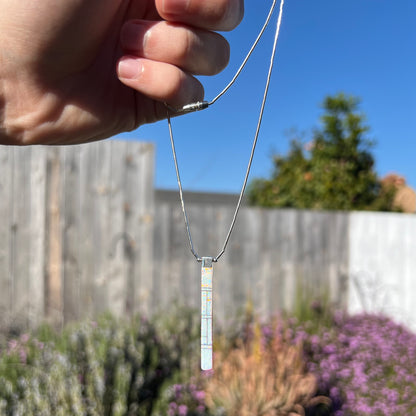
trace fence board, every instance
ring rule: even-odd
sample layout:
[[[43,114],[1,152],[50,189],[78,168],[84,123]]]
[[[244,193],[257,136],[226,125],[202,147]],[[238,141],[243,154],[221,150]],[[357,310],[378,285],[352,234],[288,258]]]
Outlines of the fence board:
[[[144,310],[148,312],[152,312],[153,306],[151,302],[153,289],[153,266],[154,262],[153,249],[154,220],[154,189],[153,184],[154,178],[153,145],[146,143],[142,143],[141,147],[136,150],[138,153],[136,157],[142,162],[138,164],[138,176],[135,183],[139,185],[136,191],[138,202],[139,227],[136,228],[140,234],[137,238],[140,242],[140,256],[139,260],[140,268],[140,279],[139,284],[141,289],[138,293],[139,297],[135,304],[140,304],[144,298]],[[130,145],[130,151],[133,152],[134,148]]]
[[[109,203],[110,193],[109,181],[111,176],[111,151],[112,143],[108,146],[91,147],[95,152],[95,165],[94,174],[91,179],[93,187],[94,203],[94,215],[93,219],[94,225],[94,248],[93,252],[94,272],[94,291],[93,295],[94,315],[98,315],[109,309],[108,302],[108,265],[107,257],[110,250],[110,242],[112,238],[110,223]]]
[[[125,312],[125,295],[126,291],[125,272],[125,257],[124,250],[125,242],[123,239],[123,235],[125,227],[124,194],[123,189],[125,178],[125,159],[119,155],[127,155],[127,142],[111,141],[109,188],[109,214],[108,223],[109,229],[108,250],[107,254],[108,262],[108,280],[107,284],[108,296],[108,305],[116,316],[123,316]]]
[[[155,311],[159,313],[159,308],[163,305],[168,305],[170,301],[170,290],[166,290],[166,287],[170,285],[170,280],[166,281],[165,277],[169,276],[170,264],[169,250],[170,244],[170,212],[171,208],[168,203],[160,203],[155,206],[155,218],[158,219],[155,227],[154,238],[154,268],[153,285],[154,289],[152,295],[152,302],[155,307]]]
[[[275,313],[278,305],[284,305],[285,298],[282,294],[283,274],[283,269],[284,263],[282,257],[282,241],[285,241],[287,237],[283,233],[282,227],[287,224],[286,220],[283,225],[281,212],[277,213],[269,210],[265,211],[260,212],[263,218],[262,231],[262,251],[260,261],[261,278],[266,279],[263,290],[265,291],[264,304],[262,312],[268,315]]]
[[[62,250],[61,227],[61,191],[62,187],[61,178],[59,148],[51,147],[47,153],[46,181],[45,186],[46,188],[45,227],[45,301],[46,315],[50,321],[59,324],[63,323],[62,275]]]
[[[7,323],[12,307],[11,301],[12,297],[11,250],[11,224],[9,220],[11,218],[12,202],[12,192],[13,153],[11,148],[2,146],[0,149],[0,167],[1,171],[0,176],[0,313],[2,317],[1,324]]]
[[[88,145],[80,147],[80,186],[79,190],[80,198],[79,214],[80,222],[79,260],[80,280],[79,284],[80,288],[80,299],[83,316],[94,316],[94,293],[95,271],[94,253],[96,249],[95,228],[95,197],[94,180],[95,170],[97,162],[95,148],[96,144],[93,143]]]
[[[29,324],[33,326],[39,324],[43,319],[45,308],[45,300],[44,296],[45,290],[45,247],[46,231],[45,227],[46,197],[46,181],[47,159],[45,151],[39,147],[34,147],[30,149],[29,181],[30,201],[28,205],[30,224],[29,235],[25,238],[29,238],[29,256],[28,285],[27,289],[29,294]]]
[[[237,275],[237,280],[233,279],[233,269],[232,264],[228,255],[223,255],[215,266],[214,273],[214,309],[216,316],[216,322],[221,323],[234,318],[234,309],[233,304],[235,285],[239,285],[241,279]],[[221,249],[232,220],[233,213],[229,206],[217,206],[215,210],[215,215],[212,219],[214,226],[214,232],[217,237],[213,241],[214,251],[216,256],[217,251]],[[232,247],[239,244],[237,235],[232,235],[229,242],[229,246]],[[239,220],[235,226],[239,227]]]
[[[82,231],[79,206],[79,186],[80,171],[79,154],[82,148],[78,146],[72,146],[64,149],[60,151],[62,167],[61,197],[62,225],[61,231],[62,247],[62,266],[63,313],[65,322],[81,318],[80,293],[80,277],[82,270],[79,264],[79,260],[80,254],[79,249],[82,242],[80,235]]]
[[[30,299],[30,295],[28,291],[30,275],[29,274],[30,242],[30,183],[29,179],[30,171],[30,160],[31,148],[26,148],[21,151],[17,149],[13,149],[12,188],[13,195],[12,198],[13,203],[11,214],[11,268],[10,272],[12,283],[12,291],[11,295],[12,303],[12,313],[17,324],[27,324],[28,316],[28,307]]]
[[[153,146],[146,143],[129,143],[125,157],[126,167],[125,192],[125,232],[127,248],[128,271],[127,298],[127,313],[134,314],[140,312],[151,313],[151,304],[153,285],[152,273],[153,255],[153,181]]]
[[[189,279],[190,277],[186,272],[189,266],[190,260],[193,262],[195,260],[189,251],[183,222],[182,213],[178,205],[171,208],[169,224],[170,232],[170,240],[169,244],[168,255],[165,260],[169,266],[169,274],[161,278],[166,282],[169,282],[170,301],[179,300],[180,303],[187,303],[188,299],[181,295],[182,284],[181,283],[184,278]]]
[[[329,250],[328,258],[329,264],[328,270],[329,290],[331,296],[330,301],[346,309],[348,305],[348,300],[345,294],[348,293],[348,281],[350,270],[349,234],[350,226],[350,220],[351,216],[341,212],[334,213],[329,219],[328,223],[329,240],[328,244]]]

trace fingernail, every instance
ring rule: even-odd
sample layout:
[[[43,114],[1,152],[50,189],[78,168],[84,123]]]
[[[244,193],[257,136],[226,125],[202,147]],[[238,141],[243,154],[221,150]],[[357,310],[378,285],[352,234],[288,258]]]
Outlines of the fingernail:
[[[170,14],[177,15],[187,11],[190,1],[191,0],[163,0],[162,7],[162,11],[167,14]]]
[[[126,57],[128,58],[124,58],[119,62],[118,67],[118,74],[120,78],[129,79],[134,79],[139,77],[143,70],[143,68],[142,64],[138,59],[132,58]]]

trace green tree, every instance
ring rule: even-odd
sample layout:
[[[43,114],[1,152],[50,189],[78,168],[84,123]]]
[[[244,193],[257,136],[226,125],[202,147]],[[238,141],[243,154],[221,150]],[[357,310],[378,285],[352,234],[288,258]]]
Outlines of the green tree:
[[[271,179],[255,179],[249,186],[249,200],[251,204],[269,207],[290,207],[310,209],[349,210],[393,210],[394,188],[383,186],[374,169],[374,158],[370,152],[374,144],[368,137],[369,128],[365,123],[365,116],[358,111],[360,102],[358,98],[341,93],[325,98],[323,104],[324,113],[321,118],[321,125],[313,134],[312,141],[305,146],[300,140],[292,140],[289,152],[286,156],[277,155],[273,156],[274,170]]]

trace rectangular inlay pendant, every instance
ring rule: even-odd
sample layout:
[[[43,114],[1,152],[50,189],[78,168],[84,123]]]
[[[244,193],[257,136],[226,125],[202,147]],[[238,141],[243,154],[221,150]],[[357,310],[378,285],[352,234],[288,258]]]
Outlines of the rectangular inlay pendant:
[[[213,366],[213,347],[212,332],[213,328],[212,326],[213,304],[212,294],[213,284],[213,271],[212,258],[208,257],[202,257],[201,282],[201,370],[211,370]]]

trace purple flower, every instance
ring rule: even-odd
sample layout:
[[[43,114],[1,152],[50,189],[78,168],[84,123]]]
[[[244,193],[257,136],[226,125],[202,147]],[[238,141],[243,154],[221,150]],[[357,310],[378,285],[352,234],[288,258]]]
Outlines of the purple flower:
[[[192,392],[196,391],[197,388],[195,384],[191,383],[188,387],[190,392],[192,393]]]
[[[194,397],[197,401],[202,402],[205,400],[205,396],[206,396],[205,392],[203,390],[199,390],[194,393]]]
[[[181,416],[186,416],[188,411],[188,407],[185,405],[183,404],[179,406],[178,411],[178,415]]]
[[[335,399],[339,399],[340,397],[340,391],[338,387],[332,387],[330,390],[330,397]]]
[[[20,361],[22,364],[26,364],[27,362],[27,353],[24,347],[20,347],[19,352],[19,357]]]
[[[18,341],[14,339],[8,342],[9,353],[13,351],[17,348],[18,344]]]
[[[263,336],[267,339],[271,339],[273,336],[273,332],[272,328],[268,325],[264,325],[262,328],[262,332]]]
[[[189,414],[198,415],[203,415],[205,411],[205,392],[199,388],[198,384],[192,383],[182,385],[176,384],[172,386],[171,402],[169,408],[168,416],[185,416]]]
[[[393,414],[416,414],[416,336],[405,328],[382,316],[364,314],[350,317],[343,315],[337,316],[334,329],[323,329],[319,335],[310,336],[306,342],[305,359],[309,360],[308,369],[317,376],[320,393],[328,394],[333,402],[333,415],[344,416],[352,414],[389,416]]]
[[[332,344],[327,344],[329,345],[324,346],[323,351],[324,354],[329,354],[327,355],[334,354],[337,352],[337,348],[336,345]]]
[[[178,405],[174,402],[170,402],[169,405],[169,410],[175,413],[177,411],[178,407]]]
[[[182,392],[182,385],[176,384],[173,387],[174,395],[176,400],[179,400],[181,398]]]
[[[200,405],[196,407],[198,408],[196,409],[198,413],[203,414],[205,411],[205,407],[204,405]]]

